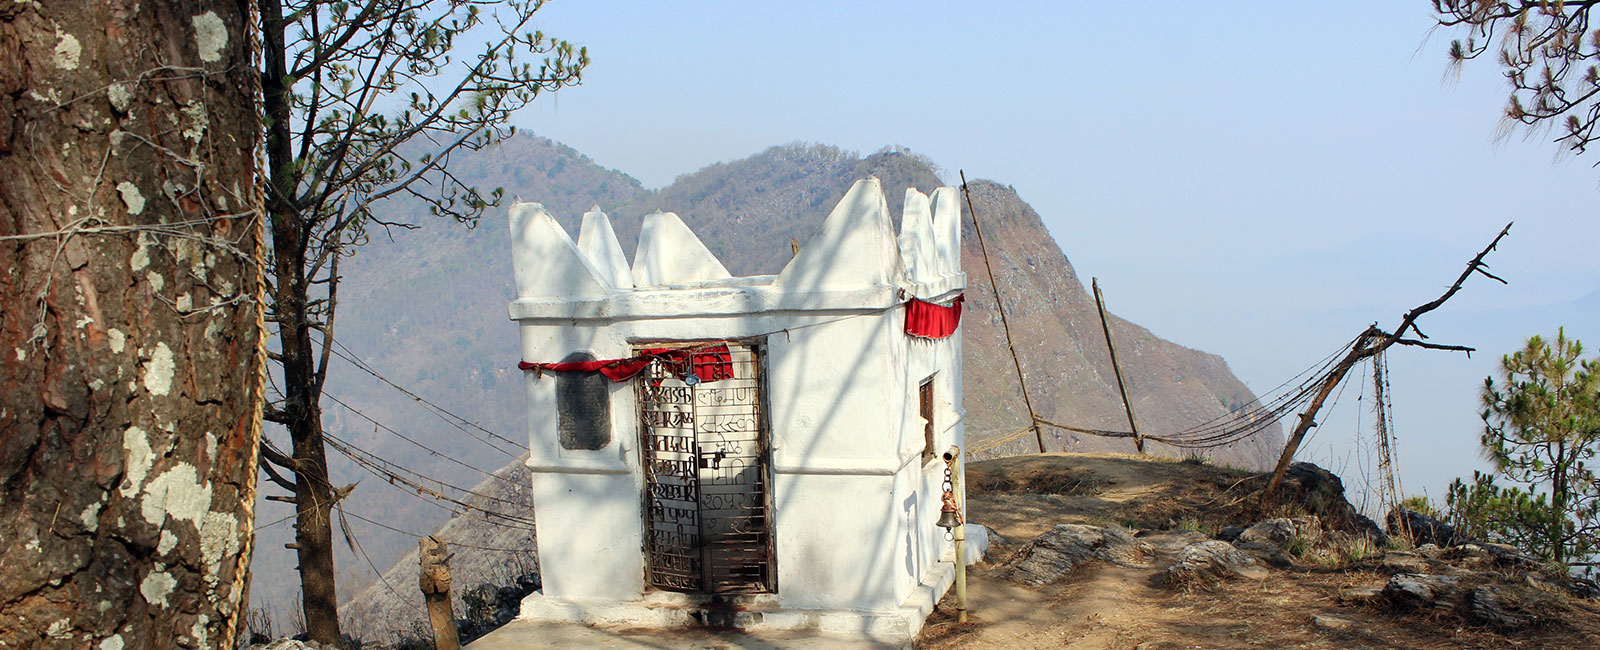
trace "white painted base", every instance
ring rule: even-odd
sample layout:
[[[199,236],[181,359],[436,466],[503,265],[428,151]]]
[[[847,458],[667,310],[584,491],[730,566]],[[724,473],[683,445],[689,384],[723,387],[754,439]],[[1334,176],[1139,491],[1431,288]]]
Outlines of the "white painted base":
[[[883,612],[783,609],[776,596],[759,596],[742,606],[725,625],[751,631],[813,630],[824,635],[868,638],[877,641],[896,643],[907,641],[916,635],[938,601],[954,582],[954,565],[945,561],[931,571],[929,581],[918,585],[900,607]],[[632,602],[606,599],[566,599],[546,597],[542,592],[535,592],[524,599],[518,619],[538,622],[569,623],[618,628],[677,628],[703,625],[704,598],[669,592],[651,592]]]

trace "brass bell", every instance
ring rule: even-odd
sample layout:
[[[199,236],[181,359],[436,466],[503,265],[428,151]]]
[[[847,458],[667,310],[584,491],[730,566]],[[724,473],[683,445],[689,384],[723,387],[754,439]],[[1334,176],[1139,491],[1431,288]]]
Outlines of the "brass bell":
[[[941,508],[941,515],[935,526],[949,530],[955,528],[960,525],[960,519],[957,509],[949,504],[947,504]]]

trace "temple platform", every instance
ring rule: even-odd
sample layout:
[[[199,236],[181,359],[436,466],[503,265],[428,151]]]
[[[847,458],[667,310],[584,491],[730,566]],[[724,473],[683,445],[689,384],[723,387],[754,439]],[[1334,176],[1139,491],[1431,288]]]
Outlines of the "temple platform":
[[[910,640],[896,641],[866,639],[859,636],[843,636],[824,634],[815,630],[775,630],[749,631],[696,628],[655,629],[651,628],[601,628],[572,623],[558,623],[519,619],[467,645],[466,650],[528,650],[552,648],[579,648],[590,650],[774,650],[780,649],[897,650],[913,647]]]
[[[469,646],[473,650],[520,650],[524,648],[582,647],[595,649],[760,648],[907,648],[940,598],[952,587],[954,572],[953,552],[944,557],[899,607],[883,612],[836,610],[799,610],[782,608],[776,595],[760,595],[742,602],[737,609],[717,609],[691,595],[668,592],[653,592],[631,601],[558,599],[536,592],[524,599],[518,619]],[[987,530],[978,524],[967,524],[966,564],[980,562],[989,548]]]

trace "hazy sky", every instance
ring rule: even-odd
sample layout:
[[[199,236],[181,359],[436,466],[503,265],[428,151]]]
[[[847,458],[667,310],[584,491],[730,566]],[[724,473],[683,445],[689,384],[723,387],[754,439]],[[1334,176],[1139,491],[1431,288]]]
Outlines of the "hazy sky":
[[[1251,2],[1029,3],[735,3],[567,2],[543,9],[538,28],[588,46],[593,60],[582,86],[543,99],[518,122],[658,188],[683,173],[792,141],[820,142],[866,153],[899,144],[930,157],[947,171],[1011,184],[1040,214],[1082,277],[1099,276],[1111,309],[1178,343],[1223,355],[1252,389],[1269,390],[1353,337],[1371,321],[1392,328],[1405,310],[1435,298],[1508,220],[1518,224],[1489,262],[1510,286],[1474,278],[1452,302],[1419,323],[1436,341],[1480,346],[1475,357],[1408,350],[1391,358],[1400,459],[1408,490],[1439,496],[1448,478],[1477,468],[1476,390],[1496,359],[1530,333],[1551,333],[1561,324],[1600,350],[1599,172],[1589,159],[1562,157],[1547,135],[1499,137],[1504,82],[1492,61],[1474,62],[1458,78],[1447,71],[1445,52],[1453,33],[1434,33],[1427,0],[1318,3]],[[1358,385],[1351,385],[1307,454],[1356,474],[1353,450]]]

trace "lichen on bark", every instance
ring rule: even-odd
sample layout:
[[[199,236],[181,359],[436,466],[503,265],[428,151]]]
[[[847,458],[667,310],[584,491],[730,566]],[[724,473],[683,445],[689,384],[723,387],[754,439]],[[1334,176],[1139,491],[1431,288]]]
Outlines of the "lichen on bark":
[[[0,448],[0,550],[0,647],[124,648],[231,647],[237,635],[252,532],[256,451],[263,386],[261,220],[255,149],[261,130],[256,111],[251,5],[210,1],[62,0],[0,4],[0,302],[7,316],[0,323]],[[192,308],[176,309],[184,295]]]

